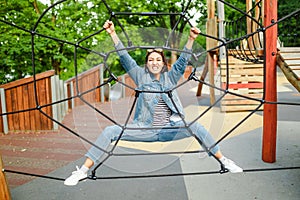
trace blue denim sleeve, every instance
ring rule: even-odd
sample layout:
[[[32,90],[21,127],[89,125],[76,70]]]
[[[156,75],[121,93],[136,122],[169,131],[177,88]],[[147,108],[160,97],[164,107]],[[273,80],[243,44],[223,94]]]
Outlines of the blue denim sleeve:
[[[177,60],[173,65],[171,70],[169,72],[169,77],[171,81],[175,84],[176,84],[184,73],[189,59],[191,58],[192,50],[193,49],[188,49],[185,47],[183,48],[184,52],[181,53],[179,58]],[[189,52],[191,53],[188,53]]]
[[[120,50],[125,48],[122,42],[120,41],[116,46],[115,44],[115,48],[120,51],[117,51],[118,54],[120,58],[120,61],[123,67],[129,75],[134,81],[137,85],[138,83],[138,76],[139,78],[141,71],[142,73],[142,68],[138,66],[138,65],[134,59],[128,54],[127,50]]]
[[[125,48],[122,42],[120,41],[119,40],[118,44],[115,45],[115,49],[120,51],[117,51],[118,55],[120,56],[124,55],[128,53],[126,50],[121,50],[119,49],[124,49]]]

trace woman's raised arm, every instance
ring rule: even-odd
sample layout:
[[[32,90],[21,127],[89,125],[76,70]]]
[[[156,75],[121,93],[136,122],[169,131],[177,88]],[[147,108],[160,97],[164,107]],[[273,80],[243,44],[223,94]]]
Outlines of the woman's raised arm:
[[[186,44],[186,48],[188,49],[192,49],[193,44],[195,39],[197,38],[201,31],[196,27],[192,27],[190,30],[190,32],[188,40]]]
[[[103,27],[107,32],[108,33],[109,33],[115,45],[117,45],[118,44],[120,40],[115,30],[115,29],[114,25],[112,21],[107,20],[104,24]]]

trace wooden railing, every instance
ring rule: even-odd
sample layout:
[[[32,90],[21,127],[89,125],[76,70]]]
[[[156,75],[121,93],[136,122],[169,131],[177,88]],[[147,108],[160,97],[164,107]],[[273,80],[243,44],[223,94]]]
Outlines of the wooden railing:
[[[0,132],[6,132],[14,130],[48,130],[53,128],[53,122],[49,119],[37,109],[39,106],[44,105],[50,104],[52,99],[51,92],[51,77],[55,75],[53,70],[38,74],[35,76],[36,81],[34,86],[34,78],[32,77],[22,79],[9,83],[0,86],[1,102],[1,114],[4,113],[1,117]],[[52,110],[50,106],[47,106],[40,109],[49,116],[52,116]]]
[[[88,70],[83,73],[80,74],[76,77],[69,79],[65,82],[67,86],[68,96],[69,97],[75,97],[68,101],[69,108],[72,108],[81,105],[83,105],[85,100],[86,101],[90,103],[99,102],[101,101],[101,92],[102,88],[95,88],[100,85],[100,79],[101,81],[100,75],[101,65],[99,65]],[[80,97],[84,100],[83,102],[79,97],[79,95],[83,95]]]
[[[13,131],[51,130],[58,129],[58,124],[51,119],[61,122],[68,110],[78,106],[84,105],[85,101],[92,104],[95,103],[109,101],[110,83],[104,86],[100,85],[104,82],[102,76],[102,65],[98,65],[82,73],[77,76],[65,81],[60,80],[53,70],[42,73],[35,76],[35,82],[33,77],[26,78],[2,85],[0,85],[0,133],[7,133]],[[127,73],[123,75],[118,77],[120,81],[133,88],[137,87]],[[130,96],[136,94],[133,90],[127,87],[122,87],[120,98]],[[184,77],[187,78],[190,74],[193,68],[189,66],[186,70]]]

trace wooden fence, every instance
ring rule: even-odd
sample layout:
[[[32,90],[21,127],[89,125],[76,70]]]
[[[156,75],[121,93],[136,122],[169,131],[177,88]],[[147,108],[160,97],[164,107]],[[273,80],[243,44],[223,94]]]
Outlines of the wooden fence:
[[[75,97],[68,101],[69,108],[71,108],[85,104],[84,101],[91,103],[97,102],[104,101],[104,100],[101,93],[104,87],[96,88],[104,81],[100,81],[103,79],[101,73],[102,75],[102,65],[101,65],[94,67],[80,74],[76,77],[74,77],[70,79],[65,82],[67,87],[67,96],[70,97]],[[81,98],[78,98],[80,94]]]
[[[58,129],[58,124],[49,118],[51,118],[59,122],[61,122],[68,110],[85,104],[85,102],[92,103],[108,101],[109,99],[110,84],[104,87],[97,87],[103,83],[102,70],[103,65],[99,65],[88,70],[66,81],[59,80],[59,78],[53,70],[42,73],[35,76],[35,82],[33,77],[25,78],[9,83],[0,86],[0,133],[7,133],[11,131],[20,131],[49,130]],[[124,75],[117,78],[134,87],[134,84],[127,74]],[[133,93],[124,88],[121,97],[128,96]],[[108,94],[104,95],[107,89]]]
[[[7,133],[10,131],[18,131],[49,130],[58,129],[59,125],[55,121],[61,122],[68,110],[78,106],[84,105],[85,101],[92,104],[95,103],[109,101],[111,88],[110,84],[99,87],[103,82],[103,65],[99,65],[82,73],[77,76],[65,81],[60,80],[53,70],[42,73],[35,76],[35,82],[33,77],[26,78],[9,83],[0,86],[0,133]],[[130,96],[136,94],[133,90],[127,87],[122,86],[118,89],[119,94],[119,98]],[[127,73],[117,78],[121,81],[133,88],[137,87]],[[184,77],[187,78],[190,74],[193,68],[189,66],[186,70]]]
[[[12,82],[7,84],[1,85],[1,113],[15,113],[2,116],[1,132],[6,132],[10,130],[44,130],[51,129],[52,125],[51,120],[47,119],[42,113],[37,110],[33,110],[25,112],[21,112],[30,109],[35,109],[39,105],[47,104],[51,102],[51,94],[49,94],[50,88],[50,77],[54,75],[54,71],[49,71],[44,73],[36,75],[36,91],[35,93],[34,81],[33,77],[23,79]],[[40,109],[47,114],[52,116],[52,111],[50,107],[45,107]]]
[[[16,131],[20,130],[24,131],[29,130],[50,130],[54,128],[53,121],[46,116],[52,117],[57,120],[62,119],[59,115],[64,113],[67,109],[61,109],[65,106],[61,105],[50,106],[52,102],[58,101],[57,96],[61,99],[65,97],[57,94],[60,89],[56,90],[55,88],[60,88],[61,82],[54,74],[54,70],[50,70],[35,76],[35,82],[33,77],[26,78],[5,84],[0,86],[0,99],[1,103],[0,114],[4,114],[0,118],[0,132]],[[60,113],[55,117],[54,113]]]

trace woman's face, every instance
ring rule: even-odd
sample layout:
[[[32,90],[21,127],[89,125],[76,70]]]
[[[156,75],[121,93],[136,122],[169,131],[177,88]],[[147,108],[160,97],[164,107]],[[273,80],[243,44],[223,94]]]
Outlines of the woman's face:
[[[153,75],[157,76],[157,75],[159,76],[164,66],[163,58],[162,58],[161,54],[160,54],[156,52],[152,52],[148,57],[147,64],[148,69]]]

